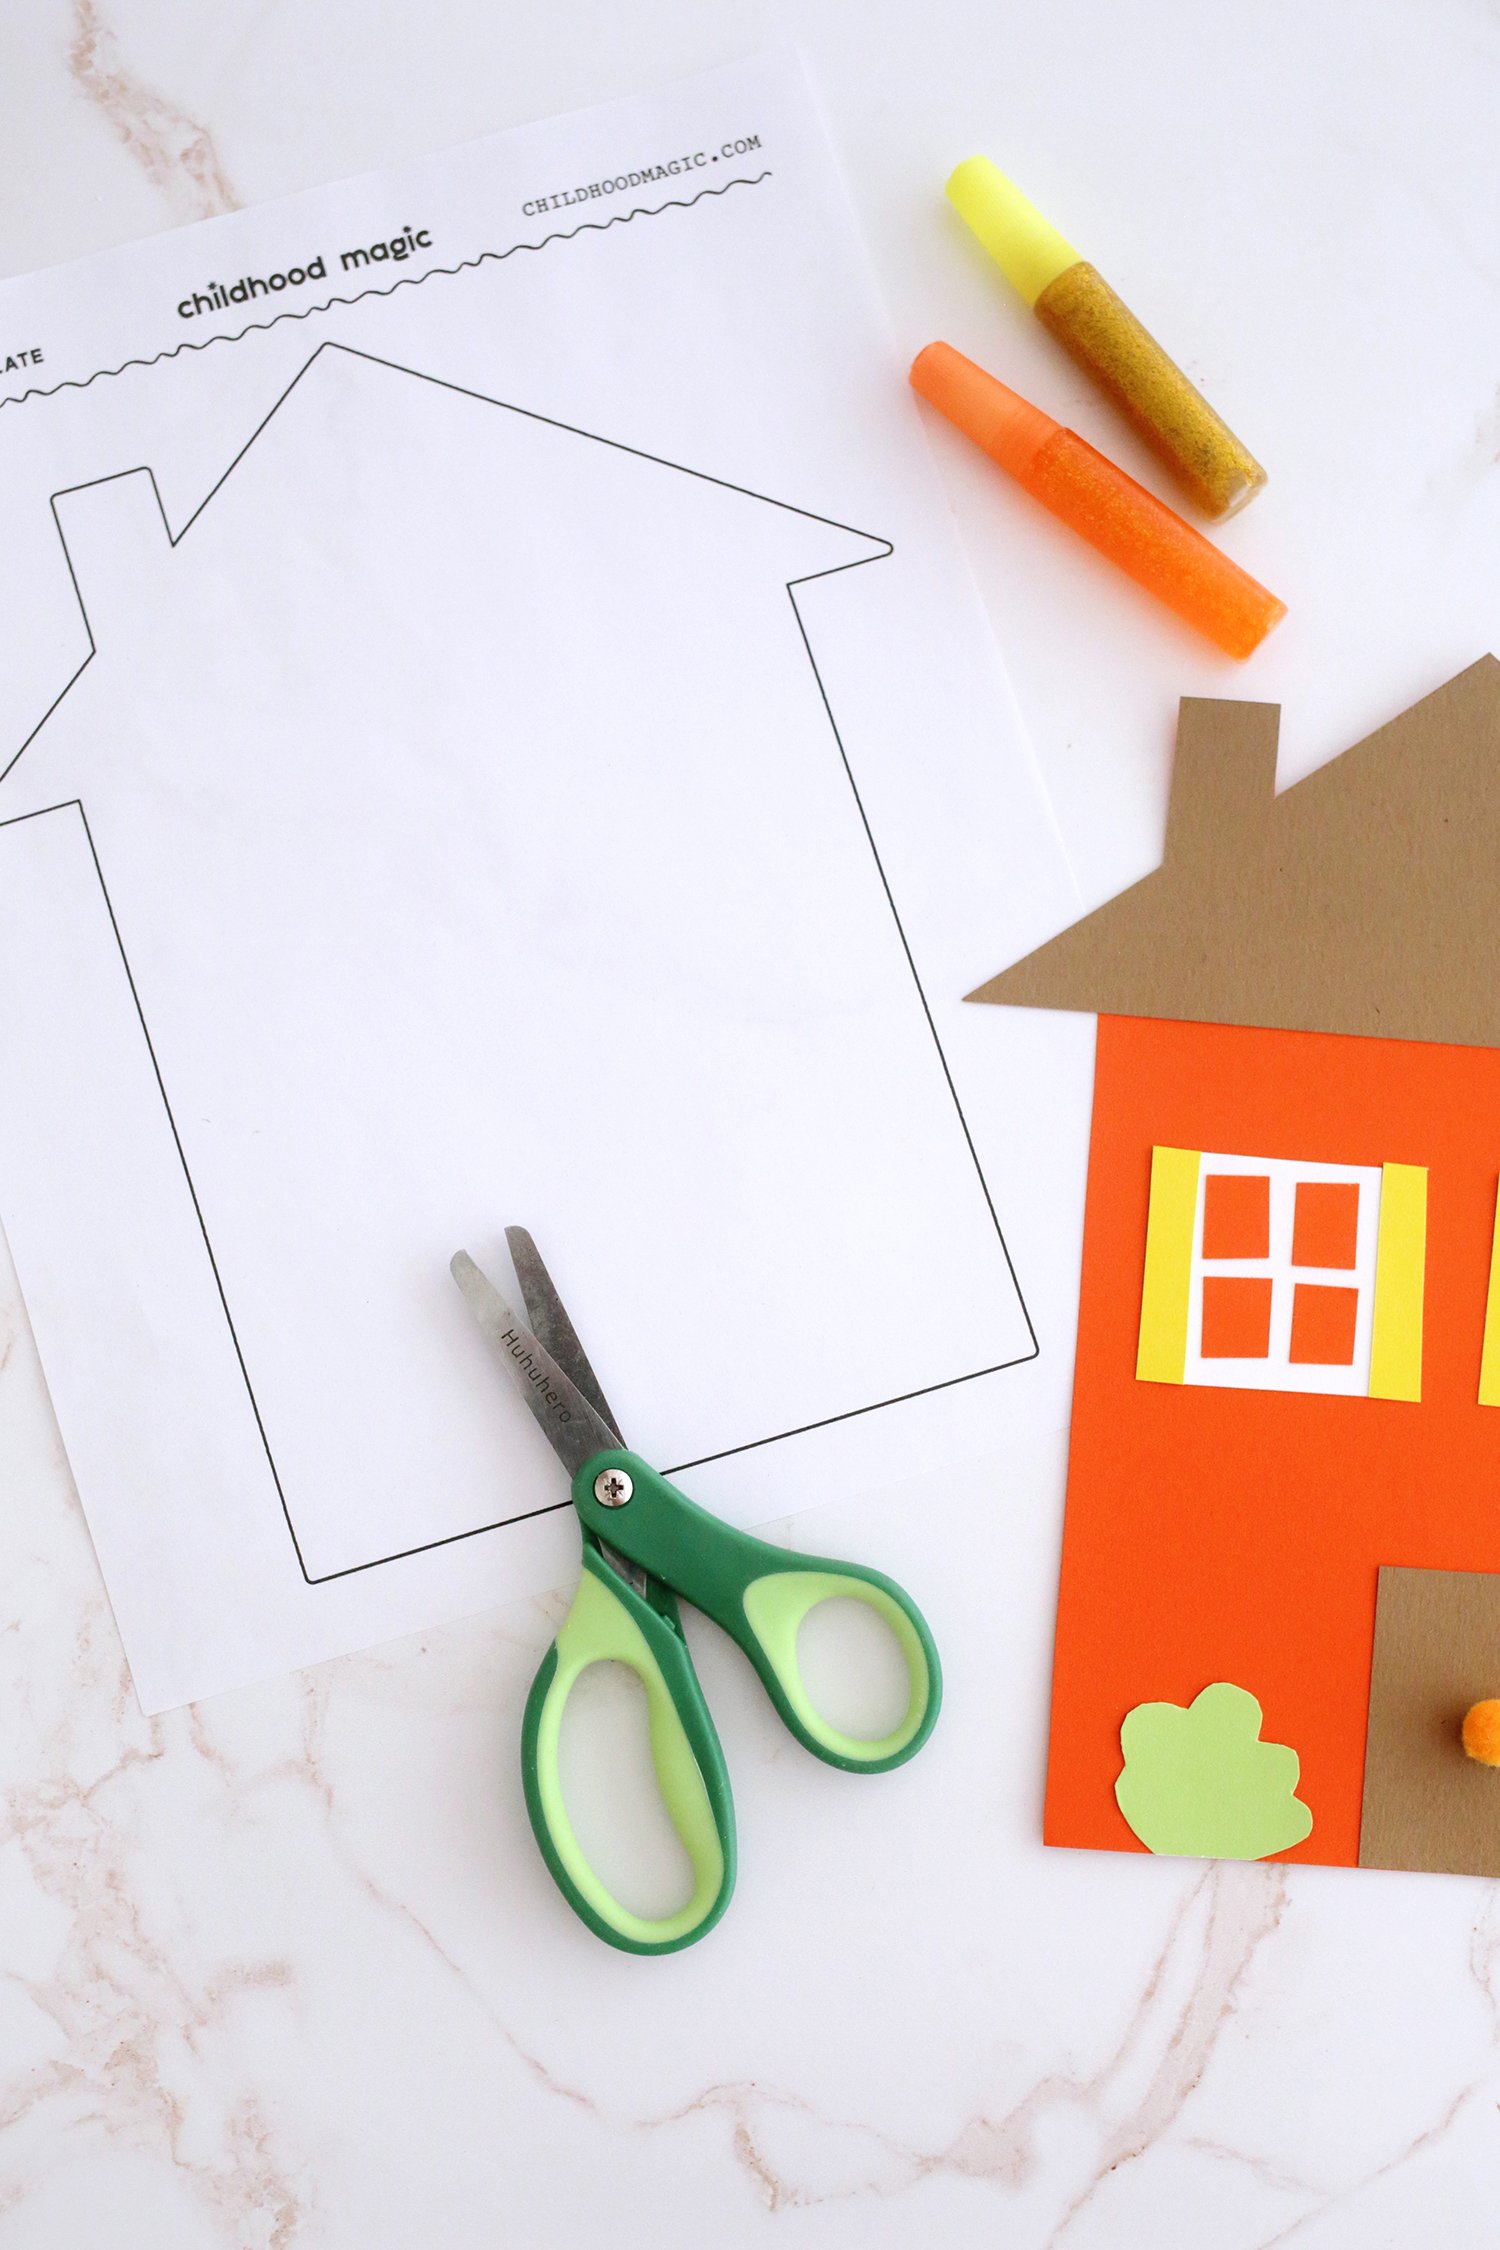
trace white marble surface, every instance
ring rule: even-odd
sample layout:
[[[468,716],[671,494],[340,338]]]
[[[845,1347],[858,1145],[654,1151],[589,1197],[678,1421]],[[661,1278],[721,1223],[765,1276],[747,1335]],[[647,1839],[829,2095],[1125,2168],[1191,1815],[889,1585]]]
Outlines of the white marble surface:
[[[740,1894],[709,1944],[660,1963],[613,1956],[572,1925],[536,1863],[514,1778],[519,1706],[561,1604],[528,1606],[147,1724],[138,1716],[12,1280],[0,1275],[0,2245],[21,2250],[354,2250],[761,2242],[1240,2250],[1492,2245],[1500,2168],[1500,1905],[1482,1882],[1044,1854],[1037,1841],[1063,1444],[819,1515],[807,1541],[878,1558],[921,1591],[949,1665],[945,1721],[919,1761],[878,1784],[843,1783],[798,1753],[710,1630],[694,1640],[735,1778],[743,1841]],[[811,54],[900,330],[913,346],[940,332],[1011,373],[1124,460],[1132,451],[963,251],[933,193],[950,161],[982,145],[1010,164],[1203,377],[1273,468],[1273,487],[1225,541],[1294,602],[1284,635],[1244,674],[1202,656],[945,445],[953,491],[1087,890],[1101,896],[1156,852],[1174,696],[1184,689],[1285,697],[1284,773],[1310,766],[1497,639],[1500,15],[1480,0],[1372,0],[1344,10],[1066,0],[1029,12],[983,0],[615,4],[523,11],[390,0],[26,0],[0,23],[0,270],[18,270],[724,59],[792,29]]]

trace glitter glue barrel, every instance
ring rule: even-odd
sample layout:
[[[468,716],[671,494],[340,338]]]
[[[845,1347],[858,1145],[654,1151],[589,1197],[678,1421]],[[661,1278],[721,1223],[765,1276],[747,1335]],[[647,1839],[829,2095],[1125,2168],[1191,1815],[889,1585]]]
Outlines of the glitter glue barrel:
[[[1155,597],[1232,657],[1248,657],[1285,613],[1286,605],[1134,480],[1077,436],[946,344],[937,341],[920,352],[909,373],[913,387],[1040,502]]]
[[[1199,506],[1216,521],[1234,514],[1266,483],[1266,472],[1099,274],[988,159],[975,156],[959,166],[946,183],[949,200],[1037,316],[1074,359],[1118,405]]]

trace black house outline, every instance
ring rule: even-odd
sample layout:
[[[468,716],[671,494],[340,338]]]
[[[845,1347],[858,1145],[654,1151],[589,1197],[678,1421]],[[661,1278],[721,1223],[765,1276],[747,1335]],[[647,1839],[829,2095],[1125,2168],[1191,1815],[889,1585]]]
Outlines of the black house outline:
[[[2,785],[90,666],[98,650],[56,503],[70,495],[137,474],[148,477],[170,548],[176,548],[324,352],[335,351],[629,455],[868,541],[881,551],[785,582],[796,624],[960,1128],[1030,1340],[1030,1348],[1015,1357],[665,1468],[668,1476],[979,1379],[1039,1357],[1036,1332],[833,710],[797,600],[797,587],[890,558],[892,542],[768,495],[366,351],[329,339],[317,346],[175,534],[167,518],[154,472],[148,463],[59,489],[50,496],[53,519],[88,641],[88,653],[0,773]],[[571,1507],[569,1497],[315,1576],[308,1571],[241,1343],[81,796],[0,820],[0,830],[67,811],[76,812],[82,827],[261,1443],[301,1576],[308,1587],[325,1584]]]

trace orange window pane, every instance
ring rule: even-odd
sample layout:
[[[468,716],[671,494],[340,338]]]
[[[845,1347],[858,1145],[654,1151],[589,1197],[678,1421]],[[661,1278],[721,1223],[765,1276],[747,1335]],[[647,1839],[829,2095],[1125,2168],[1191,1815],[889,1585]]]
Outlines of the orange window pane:
[[[1293,1363],[1332,1366],[1349,1366],[1353,1361],[1358,1294],[1356,1289],[1299,1283],[1294,1292],[1290,1358]]]
[[[1296,1187],[1293,1250],[1293,1265],[1351,1270],[1355,1266],[1359,1194],[1358,1183],[1302,1182]]]
[[[1269,1255],[1269,1178],[1263,1175],[1247,1176],[1208,1173],[1204,1183],[1203,1258],[1208,1259],[1258,1259]]]
[[[1268,1353],[1273,1285],[1269,1279],[1225,1276],[1204,1277],[1201,1352],[1204,1358],[1265,1358]]]

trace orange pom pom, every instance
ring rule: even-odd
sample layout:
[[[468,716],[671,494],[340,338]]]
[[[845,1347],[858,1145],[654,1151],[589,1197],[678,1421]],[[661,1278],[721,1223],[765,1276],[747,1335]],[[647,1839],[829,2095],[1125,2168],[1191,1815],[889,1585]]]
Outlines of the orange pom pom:
[[[1470,1758],[1488,1766],[1500,1766],[1500,1699],[1487,1699],[1475,1703],[1465,1715],[1462,1727],[1463,1750]]]

